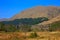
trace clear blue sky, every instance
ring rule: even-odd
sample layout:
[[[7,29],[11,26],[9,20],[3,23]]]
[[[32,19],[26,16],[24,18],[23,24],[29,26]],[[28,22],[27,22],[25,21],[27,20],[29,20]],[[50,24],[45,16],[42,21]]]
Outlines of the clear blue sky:
[[[34,6],[40,6],[38,5],[43,6],[47,6],[51,5],[56,6],[60,6],[60,0],[0,0],[0,18],[9,18],[18,13],[22,11],[23,10],[28,9],[26,8],[30,8]]]

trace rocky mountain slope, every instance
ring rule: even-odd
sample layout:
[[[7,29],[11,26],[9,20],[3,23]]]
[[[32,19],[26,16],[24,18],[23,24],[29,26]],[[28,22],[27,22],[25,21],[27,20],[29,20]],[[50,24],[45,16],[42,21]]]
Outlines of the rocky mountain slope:
[[[23,18],[35,18],[42,17],[46,17],[50,19],[55,17],[59,15],[60,15],[60,7],[48,6],[43,7],[45,6],[38,6],[36,7],[35,7],[25,10],[18,14],[12,17],[11,20]]]

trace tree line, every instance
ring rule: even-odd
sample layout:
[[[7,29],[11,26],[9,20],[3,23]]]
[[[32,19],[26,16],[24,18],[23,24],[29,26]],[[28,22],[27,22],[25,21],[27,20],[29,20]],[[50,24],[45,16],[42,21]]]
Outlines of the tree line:
[[[35,25],[44,21],[47,21],[49,19],[45,17],[40,17],[38,18],[26,18],[16,19],[12,21],[6,21],[0,22],[0,31],[8,32],[12,32],[19,31],[26,32],[33,31],[31,29],[32,25]]]

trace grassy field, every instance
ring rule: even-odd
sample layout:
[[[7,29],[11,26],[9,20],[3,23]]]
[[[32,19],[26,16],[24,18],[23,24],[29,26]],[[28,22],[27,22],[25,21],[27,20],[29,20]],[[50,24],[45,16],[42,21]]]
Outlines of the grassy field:
[[[31,34],[32,33],[34,32],[25,32],[27,33],[21,32],[10,32],[4,33],[6,32],[0,32],[0,40],[60,40],[60,32],[36,32],[38,36],[39,37],[33,38],[29,37]]]

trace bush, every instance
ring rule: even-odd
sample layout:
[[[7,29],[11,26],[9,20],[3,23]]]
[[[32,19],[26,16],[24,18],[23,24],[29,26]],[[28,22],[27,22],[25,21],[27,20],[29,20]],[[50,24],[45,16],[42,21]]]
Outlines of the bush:
[[[33,38],[39,37],[38,36],[36,32],[35,32],[34,33],[30,33],[32,34],[28,37]]]
[[[17,30],[15,26],[13,25],[5,25],[1,27],[1,30],[5,32],[13,32]]]

